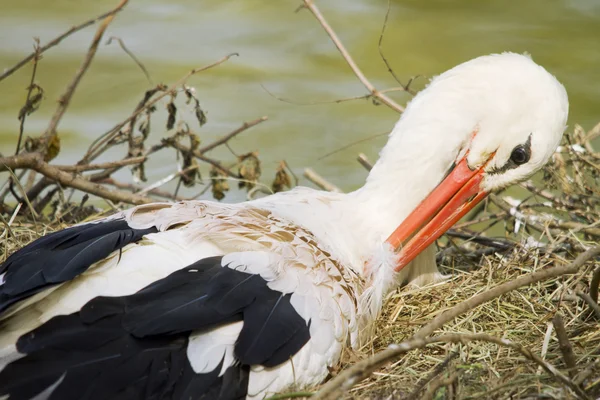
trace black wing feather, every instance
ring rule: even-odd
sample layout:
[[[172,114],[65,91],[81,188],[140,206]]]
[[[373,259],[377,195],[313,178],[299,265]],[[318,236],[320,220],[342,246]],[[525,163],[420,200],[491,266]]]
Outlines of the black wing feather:
[[[4,312],[10,306],[37,293],[57,284],[68,281],[83,273],[93,264],[109,256],[113,251],[121,249],[127,245],[138,241],[146,234],[158,232],[156,228],[140,229],[131,228],[125,220],[111,220],[77,226],[49,234],[33,242],[11,255],[0,267],[0,274],[4,274],[4,282],[0,287],[0,313]]]
[[[17,342],[17,350],[26,356],[9,364],[0,374],[0,396],[8,393],[13,400],[26,399],[40,393],[63,377],[48,399],[240,399],[246,396],[250,366],[258,364],[271,367],[286,361],[309,341],[309,325],[295,310],[290,302],[291,295],[272,290],[261,277],[222,266],[222,257],[212,257],[201,260],[150,285],[133,295],[120,297],[99,297],[90,301],[77,313],[53,318],[38,328],[22,336]],[[234,350],[238,363],[228,368],[222,377],[218,377],[223,363],[210,373],[196,374],[186,356],[190,332],[208,329],[243,320],[244,324]]]

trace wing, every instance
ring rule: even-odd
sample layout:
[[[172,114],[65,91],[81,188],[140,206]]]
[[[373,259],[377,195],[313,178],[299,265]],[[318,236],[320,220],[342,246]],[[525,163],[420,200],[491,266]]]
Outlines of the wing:
[[[79,312],[55,317],[39,327],[19,338],[15,346],[22,357],[8,364],[0,374],[0,395],[9,395],[9,399],[28,399],[43,393],[50,399],[234,399],[247,397],[252,374],[257,375],[257,386],[265,382],[262,376],[268,371],[272,379],[285,377],[275,370],[282,364],[290,361],[311,339],[311,318],[318,320],[317,325],[324,325],[323,308],[314,309],[312,314],[293,303],[294,293],[285,293],[268,286],[279,279],[273,268],[265,268],[265,262],[271,263],[279,257],[266,253],[244,253],[204,259],[151,284],[134,295],[119,297],[98,297],[87,303]],[[252,259],[253,265],[240,263]]]
[[[37,248],[60,258],[70,268],[62,268],[64,280],[31,286],[38,294],[24,290],[23,295],[3,316],[0,344],[0,393],[10,394],[10,398],[26,398],[34,392],[42,398],[64,398],[71,389],[80,398],[95,398],[112,390],[108,398],[183,398],[189,393],[194,399],[206,390],[212,390],[210,398],[259,398],[294,386],[305,387],[320,383],[328,375],[328,367],[337,363],[348,338],[355,343],[358,332],[356,317],[356,298],[359,282],[324,250],[310,233],[261,209],[201,202],[187,202],[176,204],[159,204],[137,207],[100,223],[88,236],[60,233],[74,238],[52,248],[53,241],[39,241],[15,254],[4,265],[8,278],[4,282],[18,284],[14,275],[26,265],[18,260],[32,260],[24,280],[46,272],[46,260],[26,255]],[[94,257],[86,253],[84,242],[101,242],[105,236],[113,234],[115,226],[133,230],[130,241],[118,240],[99,247]],[[65,252],[80,253],[85,262],[71,263]],[[112,229],[100,230],[100,224],[111,224]],[[115,223],[125,219],[128,228]]]
[[[83,273],[93,264],[105,258],[115,251],[121,249],[129,244],[138,242],[144,235],[157,232],[155,227],[140,229],[133,228],[123,219],[115,219],[75,226],[64,230],[49,234],[35,241],[9,257],[0,267],[0,273],[2,277],[2,284],[0,288],[0,314],[13,304],[49,288],[70,280]]]

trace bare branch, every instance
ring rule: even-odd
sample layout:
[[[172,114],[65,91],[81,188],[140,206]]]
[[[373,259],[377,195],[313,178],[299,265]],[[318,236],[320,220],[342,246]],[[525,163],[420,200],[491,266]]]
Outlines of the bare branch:
[[[267,120],[269,118],[265,116],[249,122],[246,122],[241,126],[225,136],[205,146],[198,149],[197,151],[201,154],[205,153],[217,147],[226,143],[231,139],[241,133]]]
[[[57,168],[66,172],[80,172],[94,170],[112,169],[117,167],[121,167],[125,166],[138,164],[145,161],[148,157],[144,156],[137,157],[127,158],[126,159],[96,164],[72,165],[51,165],[56,168]]]
[[[105,31],[114,18],[115,13],[111,13],[106,17],[98,28],[82,64],[63,94],[59,100],[59,104],[43,136],[47,152],[48,141],[50,136],[54,134],[61,119],[64,114],[77,87],[83,76],[88,69],[96,53],[99,44],[103,36]],[[122,9],[128,2],[128,0],[121,0],[116,10]]]
[[[120,38],[115,36],[111,36],[108,40],[106,44],[109,45],[112,43],[112,40],[116,40],[123,51],[132,58],[132,59],[138,66],[142,71],[150,84],[153,85],[152,79],[151,78],[147,70],[141,61],[125,46],[124,41]]]
[[[332,41],[354,73],[361,82],[369,91],[372,95],[392,109],[400,113],[405,109],[390,98],[376,89],[365,76],[354,61],[337,35],[328,23],[317,7],[314,3],[314,0],[303,0],[304,6],[309,9],[327,33]]]
[[[366,155],[362,153],[359,153],[357,157],[357,161],[368,171],[369,171],[373,168],[373,164],[369,161]]]
[[[152,100],[147,102],[144,106],[137,109],[126,119],[116,125],[104,134],[98,139],[94,141],[80,162],[80,163],[86,163],[98,156],[101,152],[100,147],[115,137],[124,126],[132,121],[140,115],[144,111],[150,108],[164,97],[173,93],[177,90],[177,88],[186,83],[189,78],[195,74],[217,66],[225,62],[234,56],[239,55],[236,53],[231,53],[213,63],[203,67],[196,68],[190,71],[178,81]]]
[[[567,334],[562,317],[559,311],[554,316],[552,322],[554,326],[556,333],[557,338],[559,342],[559,347],[563,357],[566,366],[569,370],[569,375],[573,378],[576,374],[576,362],[572,347]]]
[[[12,157],[0,158],[0,171],[8,169],[26,168],[34,170],[40,173],[51,180],[59,183],[65,187],[71,187],[90,194],[96,195],[105,199],[117,202],[123,202],[137,205],[152,202],[153,200],[147,197],[137,195],[108,189],[101,185],[67,172],[63,171],[56,167],[48,164],[44,161],[39,153],[27,153]]]
[[[305,168],[303,175],[309,180],[320,188],[327,191],[331,192],[335,192],[342,193],[342,190],[333,184],[327,181],[327,180],[310,168]]]
[[[70,29],[49,42],[40,48],[39,53],[40,54],[57,45],[64,39],[73,34],[107,17],[112,16],[121,11],[124,6],[126,5],[127,1],[122,2],[115,8],[110,11],[100,15],[81,24],[75,26]],[[0,76],[0,81],[6,78],[25,65],[30,61],[36,57],[36,50],[30,54],[11,68],[5,70]]]

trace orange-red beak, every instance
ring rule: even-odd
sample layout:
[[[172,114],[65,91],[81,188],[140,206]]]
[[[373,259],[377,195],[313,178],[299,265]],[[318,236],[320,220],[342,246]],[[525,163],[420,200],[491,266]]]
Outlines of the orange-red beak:
[[[489,194],[480,187],[483,176],[483,169],[485,165],[475,170],[471,170],[468,165],[465,156],[452,170],[447,176],[417,207],[389,237],[387,241],[394,249],[399,250],[399,260],[395,270],[400,271],[428,246],[434,242],[463,216]]]

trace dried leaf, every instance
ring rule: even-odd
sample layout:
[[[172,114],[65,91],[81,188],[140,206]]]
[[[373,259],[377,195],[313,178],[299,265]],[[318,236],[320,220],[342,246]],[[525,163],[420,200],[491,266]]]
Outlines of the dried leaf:
[[[210,171],[210,176],[212,185],[211,186],[213,197],[217,200],[222,200],[225,196],[225,192],[229,191],[230,187],[226,177],[223,172],[213,167]]]
[[[201,128],[207,121],[206,113],[201,109],[199,101],[195,94],[195,89],[190,87],[184,86],[184,92],[187,98],[186,104],[190,104],[193,100],[194,104],[195,115],[197,119]]]
[[[177,108],[173,102],[174,101],[172,101],[167,104],[168,117],[166,127],[167,130],[171,130],[174,126],[176,121],[176,116]]]
[[[47,151],[43,160],[47,162],[52,160],[59,154],[60,150],[60,139],[57,133],[53,133],[49,138],[47,143]]]
[[[180,178],[185,187],[192,187],[196,184],[197,180],[201,178],[200,172],[198,168],[198,164],[196,160],[191,152],[183,154],[183,171]]]
[[[289,175],[286,170],[286,164],[282,161],[279,165],[276,172],[275,178],[271,186],[273,192],[275,193],[283,191],[287,188],[291,188],[291,179]]]
[[[42,88],[36,84],[33,84],[31,88],[32,92],[28,100],[24,106],[20,110],[18,114],[18,119],[21,120],[27,116],[38,110],[41,104],[43,97],[44,92]]]
[[[256,152],[252,152],[247,154],[239,156],[239,161],[240,163],[238,171],[239,177],[244,180],[238,183],[239,188],[247,188],[248,190],[254,187],[259,178],[261,174],[260,160],[258,158]]]

